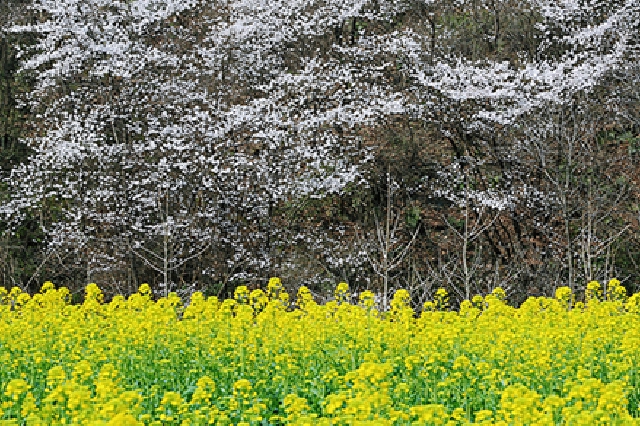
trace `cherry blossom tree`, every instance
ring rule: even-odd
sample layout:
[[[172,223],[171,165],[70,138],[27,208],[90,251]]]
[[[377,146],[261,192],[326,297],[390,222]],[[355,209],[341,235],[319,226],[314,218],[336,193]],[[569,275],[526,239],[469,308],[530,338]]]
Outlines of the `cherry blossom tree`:
[[[107,274],[118,286],[141,267],[157,272],[162,292],[188,287],[206,276],[249,279],[275,274],[288,264],[308,264],[309,249],[301,241],[308,230],[286,220],[283,211],[297,211],[308,201],[350,196],[346,188],[375,186],[379,154],[389,146],[371,136],[378,128],[430,135],[420,142],[426,151],[437,145],[447,146],[431,180],[420,188],[406,188],[406,193],[423,193],[426,199],[443,199],[467,213],[464,228],[444,226],[443,232],[456,232],[460,243],[443,276],[454,277],[459,297],[469,297],[479,265],[518,264],[533,256],[524,241],[558,245],[566,260],[570,282],[576,270],[589,272],[629,223],[622,223],[607,237],[600,231],[575,231],[575,226],[591,229],[613,215],[610,205],[623,206],[629,200],[602,196],[612,185],[599,170],[589,186],[567,178],[567,167],[580,174],[588,156],[568,158],[569,144],[591,143],[612,120],[636,121],[633,98],[619,93],[637,77],[639,5],[633,0],[590,2],[579,0],[490,0],[445,2],[440,0],[382,2],[358,0],[336,1],[154,0],[32,0],[29,20],[17,13],[1,31],[38,36],[36,44],[22,46],[20,75],[34,77],[35,89],[20,101],[32,111],[35,131],[23,140],[36,152],[6,180],[10,197],[1,206],[7,222],[15,229],[31,211],[50,209],[41,225],[49,241],[50,259],[84,270],[86,281]],[[334,250],[346,241],[315,231],[316,255],[324,259],[323,268],[339,271],[345,260],[364,263],[357,250]],[[552,138],[598,115],[597,110],[607,116],[577,138]],[[573,215],[582,208],[576,200],[586,191],[599,201],[581,223]],[[511,257],[504,257],[495,240],[515,234]],[[581,111],[579,119],[560,123],[551,112]],[[486,242],[494,251],[468,264]],[[396,207],[380,202],[380,207],[387,218]],[[574,164],[552,170],[549,164]],[[514,269],[508,276],[525,276]],[[583,254],[574,255],[574,242]],[[607,87],[618,94],[607,97]],[[631,103],[612,101],[617,96]],[[549,218],[564,217],[562,224]]]
[[[178,265],[207,249],[227,244],[234,247],[233,261],[250,260],[248,266],[269,267],[278,233],[270,228],[270,214],[276,202],[299,197],[320,197],[341,191],[346,184],[361,181],[359,166],[371,158],[364,148],[358,148],[358,136],[347,131],[337,137],[335,128],[375,124],[387,115],[404,111],[400,97],[376,82],[358,83],[359,75],[373,75],[364,64],[359,69],[322,56],[322,52],[300,50],[283,58],[282,52],[293,42],[319,36],[361,9],[362,2],[337,2],[324,7],[308,3],[181,2],[152,0],[130,1],[75,0],[63,1],[37,1],[31,7],[41,15],[39,22],[9,26],[8,31],[40,34],[39,43],[23,52],[22,73],[33,73],[38,83],[26,101],[36,113],[40,132],[27,140],[36,152],[28,164],[13,170],[10,180],[12,198],[2,208],[12,224],[18,224],[27,211],[52,200],[62,205],[61,217],[43,225],[53,247],[85,260],[88,281],[94,270],[126,269],[134,254],[154,269],[153,256],[161,260],[165,286],[168,265]],[[168,250],[174,242],[180,249]]]
[[[581,234],[582,240],[589,239],[591,223],[603,221],[622,200],[611,193],[610,178],[590,176],[590,193],[608,193],[607,199],[597,207],[581,199],[594,200],[582,184],[566,173],[583,172],[593,169],[593,151],[585,145],[594,146],[598,121],[591,112],[600,101],[598,91],[610,85],[611,76],[627,69],[637,55],[637,42],[639,9],[637,2],[603,2],[545,1],[531,2],[531,6],[541,17],[535,25],[539,42],[534,56],[524,50],[511,60],[484,58],[479,60],[465,55],[447,55],[437,62],[419,56],[425,49],[416,48],[412,56],[417,84],[427,93],[434,88],[440,97],[434,105],[445,104],[459,113],[432,116],[436,108],[429,109],[430,119],[439,121],[444,135],[457,142],[457,159],[470,155],[481,161],[491,160],[496,165],[513,164],[505,170],[503,165],[499,183],[503,195],[499,205],[511,205],[510,212],[525,210],[542,233],[549,234],[549,241],[561,243],[565,258],[569,284],[575,289],[574,255],[577,251],[571,242]],[[584,270],[592,270],[594,251],[601,257],[613,241],[627,229],[627,224],[621,222],[611,234],[597,242],[581,243],[582,254],[579,259]],[[548,158],[541,173],[544,182],[536,184],[531,178],[537,163],[526,154],[534,150]],[[566,223],[564,228],[548,228],[549,221],[541,220],[550,211],[561,211]],[[485,185],[485,191],[473,204],[476,211],[484,209],[495,196],[495,192]],[[401,43],[405,45],[427,46],[429,39],[410,32]],[[572,219],[577,212],[602,212],[602,217],[587,219],[581,225]],[[549,111],[564,111],[583,114],[561,123]],[[490,148],[498,138],[505,140],[507,149],[501,152]],[[540,135],[555,131],[564,136],[553,141]],[[486,169],[479,174],[485,179],[492,174]],[[460,197],[452,190],[451,201]],[[593,188],[597,182],[609,187]],[[571,129],[583,123],[578,133]],[[590,273],[580,279],[595,278]],[[463,193],[467,192],[468,185],[462,185]],[[530,208],[536,204],[540,206],[538,211]],[[575,157],[567,157],[573,148]],[[466,245],[462,244],[462,260]],[[458,175],[466,173],[463,166]],[[564,232],[565,238],[556,238]]]

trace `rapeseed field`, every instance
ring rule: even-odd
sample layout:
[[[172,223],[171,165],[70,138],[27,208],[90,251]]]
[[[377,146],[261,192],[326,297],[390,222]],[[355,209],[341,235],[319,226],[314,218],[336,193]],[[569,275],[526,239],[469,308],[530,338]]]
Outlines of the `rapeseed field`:
[[[616,425],[639,424],[640,294],[629,297],[616,279],[608,283],[606,298],[597,282],[588,283],[585,300],[577,303],[569,288],[559,288],[555,298],[530,298],[518,309],[508,306],[503,290],[462,303],[458,312],[448,309],[447,291],[439,290],[417,315],[409,306],[409,293],[399,289],[385,315],[380,313],[370,292],[359,294],[359,303],[352,303],[346,283],[337,286],[335,301],[318,306],[303,286],[291,302],[278,279],[273,277],[265,291],[238,287],[234,299],[222,300],[195,292],[186,306],[175,294],[154,301],[148,284],[129,297],[116,296],[107,304],[98,285],[89,284],[83,304],[71,305],[69,291],[47,282],[35,296],[0,287],[0,424],[9,425],[206,425],[275,425],[286,424],[309,425]]]

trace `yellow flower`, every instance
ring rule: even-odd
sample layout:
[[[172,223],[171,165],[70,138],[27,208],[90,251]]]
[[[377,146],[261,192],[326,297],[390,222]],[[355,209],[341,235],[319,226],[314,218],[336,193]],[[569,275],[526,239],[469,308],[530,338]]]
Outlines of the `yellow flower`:
[[[609,282],[607,286],[607,301],[619,302],[623,303],[627,300],[626,287],[622,286],[619,280],[612,278]]]
[[[431,301],[425,301],[423,305],[423,312],[431,312],[435,310],[435,303]]]
[[[244,286],[239,286],[235,289],[234,294],[234,298],[237,303],[241,304],[245,304],[249,302],[249,291],[247,287],[247,286],[242,285]]]
[[[296,303],[299,308],[303,310],[310,308],[315,302],[311,293],[309,289],[305,286],[301,286],[298,290],[297,295],[297,299]]]
[[[571,290],[568,286],[564,286],[557,288],[555,294],[555,298],[560,302],[562,306],[569,310],[571,309],[575,301],[575,298]]]
[[[280,298],[280,294],[283,290],[283,287],[280,278],[276,277],[271,277],[267,285],[267,296],[269,300],[276,300]]]
[[[283,399],[283,404],[285,408],[285,413],[288,415],[289,419],[295,419],[300,415],[310,410],[309,406],[306,399],[298,396],[294,394],[289,394]]]
[[[86,360],[81,360],[76,364],[72,373],[72,377],[76,380],[81,383],[85,382],[92,376],[93,372],[92,368],[91,363]]]
[[[506,291],[500,287],[497,287],[490,293],[501,301],[505,301],[507,296],[506,293]]]
[[[453,369],[456,370],[460,370],[464,371],[468,370],[471,365],[471,360],[470,362],[469,358],[464,355],[459,355],[455,360],[453,364]]]
[[[169,391],[164,394],[163,398],[160,403],[160,405],[165,406],[170,406],[177,407],[181,406],[184,402],[182,397],[179,393],[171,391]]]
[[[246,292],[247,304],[194,293],[181,319],[175,313],[181,302],[176,293],[154,302],[145,289],[127,298],[115,296],[107,306],[98,302],[100,288],[87,286],[98,314],[88,314],[87,305],[68,304],[69,289],[48,286],[32,297],[14,288],[12,297],[27,300],[20,310],[0,305],[0,361],[10,373],[0,388],[0,417],[8,424],[49,425],[53,424],[150,425],[260,424],[264,422],[298,425],[382,425],[405,424],[479,425],[632,424],[639,413],[634,402],[634,362],[640,355],[640,293],[623,301],[615,298],[626,293],[616,279],[608,282],[606,301],[567,309],[566,302],[574,298],[568,289],[559,288],[554,297],[528,298],[518,309],[507,306],[497,292],[461,303],[459,312],[435,310],[448,295],[444,290],[436,292],[419,319],[415,319],[408,291],[396,291],[389,315],[372,315],[374,293],[362,292],[356,307],[347,299],[318,305],[304,286],[298,292],[298,308],[284,309],[284,291],[260,310],[266,296],[262,291]],[[339,294],[349,294],[345,282]],[[197,376],[203,370],[212,376]]]
[[[448,308],[449,300],[448,292],[443,288],[439,288],[436,292],[434,300],[435,308],[435,309],[439,311],[443,311],[447,309]]]
[[[114,417],[106,424],[109,426],[142,426],[144,423],[137,421],[131,414],[125,413],[119,413]]]
[[[104,296],[101,289],[95,283],[91,283],[86,286],[85,291],[85,301],[95,301],[99,303],[103,303]]]
[[[43,294],[47,293],[48,291],[55,290],[55,288],[54,284],[50,281],[45,281],[47,282],[44,282],[41,288],[40,292]]]
[[[595,303],[599,301],[601,297],[602,293],[601,287],[598,281],[593,280],[588,283],[585,294],[585,299],[587,303],[590,302]]]
[[[57,386],[63,382],[67,379],[67,375],[62,366],[55,366],[48,370],[47,377],[47,383],[49,387],[53,388]]]
[[[445,407],[439,404],[432,404],[428,405],[423,405],[411,407],[409,411],[412,417],[416,417],[415,421],[419,422],[420,424],[441,425],[445,425],[448,417],[449,417],[445,408]]]
[[[250,381],[246,379],[240,379],[234,383],[233,389],[233,393],[235,397],[246,397],[252,389],[252,385]]]
[[[36,400],[31,392],[27,392],[21,406],[21,415],[26,418],[33,414],[37,412],[38,408],[36,404]]]
[[[143,296],[149,296],[151,293],[151,289],[149,285],[150,284],[144,283],[140,285],[138,289],[138,293]]]
[[[191,398],[191,404],[209,404],[213,396],[213,392],[215,391],[215,384],[213,380],[208,376],[204,376],[197,380],[196,389]]]
[[[362,292],[361,292],[359,296],[359,301],[362,307],[363,307],[368,310],[374,309],[375,305],[375,297],[374,295],[371,291],[367,290]]]
[[[345,282],[340,282],[337,286],[335,290],[335,297],[339,304],[340,303],[347,303],[350,297],[348,284]]]
[[[12,379],[7,383],[4,394],[16,401],[20,396],[28,391],[32,387],[28,383],[21,379]]]
[[[327,414],[331,416],[339,413],[344,407],[345,403],[347,399],[347,396],[343,394],[329,394],[325,400],[325,404],[324,411]]]
[[[486,305],[483,297],[479,295],[477,295],[472,298],[471,302],[473,306],[481,311],[483,311],[486,307]]]
[[[251,292],[249,298],[251,305],[255,312],[259,312],[263,310],[269,300],[261,289],[256,289]]]

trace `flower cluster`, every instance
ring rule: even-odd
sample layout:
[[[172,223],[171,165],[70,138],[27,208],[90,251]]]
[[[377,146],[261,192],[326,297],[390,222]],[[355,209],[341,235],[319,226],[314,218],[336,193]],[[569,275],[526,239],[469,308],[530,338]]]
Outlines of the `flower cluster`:
[[[33,298],[17,289],[0,289],[0,424],[39,425],[66,424],[160,425],[367,424],[384,425],[603,424],[618,425],[637,424],[640,416],[640,376],[635,372],[640,353],[640,294],[628,297],[618,280],[611,280],[602,299],[599,285],[589,283],[586,304],[580,305],[569,288],[559,287],[554,298],[530,298],[518,309],[508,306],[505,292],[499,289],[463,302],[458,313],[448,308],[448,293],[441,288],[421,313],[413,312],[408,291],[397,290],[388,313],[378,313],[372,291],[360,292],[358,304],[351,304],[348,284],[339,283],[335,300],[323,306],[316,303],[307,287],[299,288],[295,309],[289,309],[281,281],[273,278],[265,291],[238,287],[234,299],[221,301],[195,292],[186,307],[175,293],[153,300],[151,289],[144,283],[136,294],[105,303],[98,285],[89,284],[83,304],[71,305],[68,290],[47,282]]]

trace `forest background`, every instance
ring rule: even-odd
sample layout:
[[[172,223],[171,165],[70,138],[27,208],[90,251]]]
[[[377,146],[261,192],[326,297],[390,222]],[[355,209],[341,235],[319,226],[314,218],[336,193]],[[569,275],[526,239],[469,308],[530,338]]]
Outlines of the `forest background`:
[[[36,293],[44,280],[69,287],[79,301],[86,283],[97,282],[107,296],[132,293],[145,281],[160,295],[174,290],[184,297],[195,291],[226,298],[239,285],[263,287],[271,276],[278,276],[290,292],[306,284],[320,300],[327,299],[338,281],[348,282],[352,291],[408,289],[418,306],[443,286],[455,302],[502,287],[515,306],[529,296],[549,295],[565,284],[580,294],[590,280],[620,279],[629,293],[640,291],[639,171],[640,141],[640,7],[637,1],[607,0],[344,1],[4,0],[0,1],[0,285]]]

